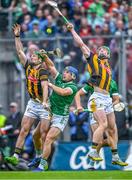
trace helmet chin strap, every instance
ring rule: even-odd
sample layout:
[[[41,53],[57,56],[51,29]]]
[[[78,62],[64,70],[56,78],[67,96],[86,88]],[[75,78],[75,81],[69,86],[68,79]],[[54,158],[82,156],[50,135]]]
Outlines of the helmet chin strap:
[[[99,61],[100,60],[108,59],[110,58],[106,56],[102,54],[98,56]]]
[[[39,61],[36,63],[30,62],[30,65],[35,66],[39,65],[40,63],[41,65],[41,61]]]

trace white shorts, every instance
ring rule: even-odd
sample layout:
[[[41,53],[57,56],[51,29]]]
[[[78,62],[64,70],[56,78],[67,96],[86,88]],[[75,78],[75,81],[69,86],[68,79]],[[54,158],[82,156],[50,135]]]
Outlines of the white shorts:
[[[114,112],[112,101],[112,97],[111,99],[110,95],[105,95],[101,93],[95,92],[90,96],[88,103],[88,109],[92,112],[94,112],[98,110],[102,110],[101,109],[105,111],[106,114],[108,114],[112,112]]]
[[[63,131],[67,124],[69,118],[69,114],[68,116],[64,116],[53,114],[51,120],[51,126],[49,127],[56,127],[60,129],[62,131]]]
[[[36,100],[30,99],[28,102],[24,115],[35,119],[49,119],[49,112],[48,111],[44,109],[43,105],[41,103],[34,101]]]

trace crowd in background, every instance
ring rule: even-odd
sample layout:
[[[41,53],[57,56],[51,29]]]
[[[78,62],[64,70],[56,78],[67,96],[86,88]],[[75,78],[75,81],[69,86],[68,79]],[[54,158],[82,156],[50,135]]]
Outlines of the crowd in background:
[[[131,0],[56,0],[62,13],[73,23],[78,34],[83,38],[85,42],[92,51],[94,51],[100,46],[105,44],[109,46],[112,52],[111,63],[113,71],[113,78],[117,80],[118,72],[117,67],[119,55],[120,42],[118,38],[125,35],[127,60],[128,67],[127,68],[127,81],[128,97],[130,101],[132,98],[132,52],[132,5]],[[27,57],[29,57],[33,49],[43,48],[47,50],[50,50],[56,47],[56,40],[54,43],[54,37],[63,37],[60,41],[63,54],[62,60],[59,63],[62,69],[66,66],[72,65],[78,69],[80,74],[79,85],[81,85],[85,83],[90,76],[86,70],[86,63],[78,46],[73,41],[70,34],[67,30],[62,19],[55,10],[48,5],[46,1],[42,0],[0,0],[0,38],[13,37],[8,32],[9,23],[6,19],[8,13],[12,11],[13,17],[12,24],[15,23],[21,24],[22,31],[21,38],[28,38],[29,40],[27,46]],[[9,116],[4,116],[2,112],[0,112],[0,128],[11,125],[14,127],[10,129],[8,136],[0,131],[0,136],[3,140],[3,146],[4,146],[6,155],[12,154],[14,148],[14,144],[19,133],[22,114],[18,110],[18,104],[14,102],[9,105]],[[88,118],[88,114],[82,114],[78,116],[73,111],[75,107],[70,108],[69,124],[70,130],[70,136],[71,140],[88,140],[90,135],[89,133]],[[119,139],[129,139],[129,132],[131,132],[131,117],[127,115],[132,113],[126,113],[123,110],[122,114],[117,114],[120,123],[116,122],[120,131],[119,134]],[[33,146],[31,134],[30,133],[26,140],[25,146],[25,150],[23,154],[24,158],[31,158],[33,150]],[[42,43],[40,40],[44,38],[48,38]],[[36,39],[36,43],[32,43],[32,39]],[[107,35],[113,35],[108,38]],[[53,38],[53,42],[49,41]],[[57,58],[53,60],[57,62]],[[91,36],[90,39],[87,37]]]
[[[112,60],[111,64],[112,66],[114,79],[117,80],[117,62],[119,57],[120,41],[117,37],[126,36],[126,49],[128,65],[128,86],[132,85],[132,74],[130,68],[129,68],[132,64],[132,52],[132,5],[131,0],[58,0],[57,2],[59,7],[64,15],[73,23],[78,34],[84,39],[86,43],[92,51],[95,51],[99,46],[104,45],[108,45],[112,52]],[[2,34],[0,38],[7,37],[12,37],[8,31],[9,23],[6,24],[7,15],[6,13],[12,12],[13,15],[12,24],[15,23],[21,24],[22,31],[21,32],[21,37],[23,38],[36,39],[36,41],[40,46],[40,48],[44,48],[48,50],[52,49],[56,46],[56,42],[46,41],[40,44],[39,44],[37,40],[40,40],[44,38],[48,38],[50,39],[57,37],[63,37],[60,41],[61,47],[64,54],[62,61],[62,66],[71,65],[75,66],[76,68],[80,67],[79,72],[84,74],[85,70],[85,61],[81,66],[80,61],[82,59],[82,55],[79,49],[75,43],[71,43],[72,41],[71,34],[67,30],[64,24],[63,20],[59,15],[53,8],[49,6],[46,0],[6,0],[7,1],[1,0],[0,9],[6,9],[6,12],[0,11],[0,24],[3,24],[0,27],[0,31]],[[87,73],[82,77],[81,82],[87,77]],[[89,36],[92,36],[89,40]],[[115,36],[115,38],[112,37]]]
[[[62,12],[75,26],[76,31],[83,37],[91,35],[109,35],[107,34],[119,35],[123,33],[132,36],[132,6],[131,1],[127,0],[68,0],[58,0],[57,2]],[[23,33],[22,32],[22,37],[26,37],[31,38],[33,37],[38,38],[55,36],[58,34],[62,36],[70,36],[65,27],[62,19],[55,10],[48,5],[46,0],[20,0],[22,1],[16,0],[1,0],[0,9],[6,9],[13,12],[13,22],[17,22],[17,23],[21,24]],[[6,28],[3,23],[2,29]]]

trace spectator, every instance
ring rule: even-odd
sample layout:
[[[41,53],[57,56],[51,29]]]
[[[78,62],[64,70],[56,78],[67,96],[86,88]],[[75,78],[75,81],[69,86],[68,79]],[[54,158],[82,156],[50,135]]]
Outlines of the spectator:
[[[109,46],[111,41],[111,38],[108,37],[107,39],[107,36],[109,34],[111,34],[109,27],[107,23],[105,23],[102,28],[102,35],[105,35],[106,37],[104,39],[104,44],[107,46]]]
[[[124,24],[122,20],[118,20],[116,24],[116,28],[115,35],[118,36],[125,35]]]
[[[73,21],[75,28],[75,29],[78,33],[81,25],[81,17],[84,17],[80,15],[82,14],[78,11],[76,12],[74,12],[73,18],[74,20]],[[86,24],[87,24],[87,23],[86,22]]]
[[[100,24],[96,24],[93,32],[93,35],[96,35],[101,36],[102,34],[102,26]]]
[[[41,9],[37,9],[35,15],[36,16],[32,18],[34,19],[30,22],[29,26],[29,30],[33,30],[33,27],[34,21],[38,21],[39,23],[39,29],[42,30],[44,25],[46,22],[45,18],[44,20],[43,11]]]
[[[43,28],[43,30],[45,34],[47,37],[54,36],[55,36],[57,32],[57,28],[52,16],[50,15],[47,16],[47,21]]]
[[[7,118],[6,117],[3,113],[2,110],[3,112],[3,107],[0,103],[0,128],[4,127],[6,123]]]
[[[81,37],[84,37],[88,36],[92,34],[91,26],[89,26],[86,18],[82,18],[81,20],[80,31],[79,33]]]
[[[23,16],[23,20],[22,24],[26,24],[28,27],[28,31],[30,29],[29,26],[31,22],[31,20],[32,18],[30,14],[26,14]]]
[[[18,110],[18,104],[15,102],[11,102],[9,106],[10,110],[10,114],[8,118],[7,119],[6,125],[11,125],[14,127],[10,130],[9,135],[9,145],[11,148],[11,154],[14,152],[15,144],[20,131],[21,123],[22,115]]]
[[[95,8],[96,7],[90,6],[90,8],[89,8],[87,17],[88,23],[91,27],[92,27],[93,31],[96,25],[97,24],[101,26],[103,25],[103,18],[97,16]]]
[[[34,6],[35,4],[36,9],[41,9],[41,10],[45,7],[46,3],[46,0],[36,0],[38,1],[33,1]]]
[[[12,0],[4,1],[6,0],[1,0],[0,3],[1,10],[3,7],[5,9],[10,7],[12,3]]]
[[[95,0],[94,3],[91,4],[89,8],[90,9],[94,9],[97,15],[98,16],[102,17],[104,15],[105,11],[103,7],[102,2],[99,1],[101,0]]]
[[[15,13],[15,19],[19,25],[20,24],[24,21],[24,16],[27,15],[27,14],[32,16],[31,10],[29,6],[25,3],[21,2],[17,7]]]
[[[131,20],[128,25],[127,33],[129,37],[131,40],[132,43],[132,20]]]
[[[33,29],[27,32],[25,32],[25,38],[40,38],[44,37],[44,35],[43,31],[39,29],[39,21],[38,20],[34,20],[32,23],[33,27]]]
[[[83,141],[88,139],[88,113],[86,112],[82,112],[77,115],[74,113],[75,107],[72,106],[70,109],[69,118],[69,124],[71,128],[70,130],[71,140],[74,141]]]
[[[104,16],[104,24],[108,24],[108,27],[111,34],[112,32],[112,35],[115,31],[116,27],[115,22],[114,22],[111,14],[109,13],[105,13]]]
[[[116,121],[118,132],[118,136],[119,140],[129,140],[129,131],[127,125],[128,122],[127,121],[125,110],[124,110],[120,112],[116,112],[115,110]]]

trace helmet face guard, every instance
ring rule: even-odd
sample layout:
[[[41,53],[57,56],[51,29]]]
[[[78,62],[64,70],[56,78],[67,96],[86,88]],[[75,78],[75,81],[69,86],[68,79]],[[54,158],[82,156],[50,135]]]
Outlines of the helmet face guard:
[[[97,49],[98,58],[101,59],[109,59],[110,57],[110,51],[109,47],[105,46],[102,46]]]
[[[35,51],[35,53],[38,57],[40,59],[43,61],[44,61],[44,57],[41,55],[39,51]]]

